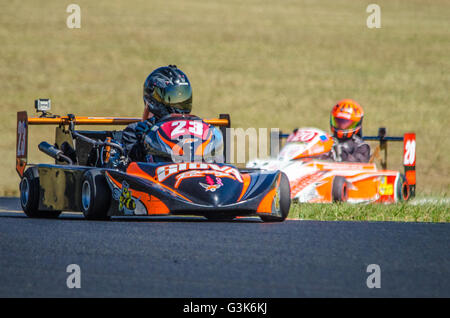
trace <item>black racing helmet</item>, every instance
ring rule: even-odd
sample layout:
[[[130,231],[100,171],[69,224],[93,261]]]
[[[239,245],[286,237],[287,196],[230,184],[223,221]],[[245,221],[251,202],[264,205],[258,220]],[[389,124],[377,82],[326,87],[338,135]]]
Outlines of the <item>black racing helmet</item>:
[[[143,88],[143,98],[147,108],[152,113],[158,118],[160,118],[172,113],[190,113],[192,108],[192,89],[189,81],[186,75],[174,65],[170,65],[155,69],[146,79]]]

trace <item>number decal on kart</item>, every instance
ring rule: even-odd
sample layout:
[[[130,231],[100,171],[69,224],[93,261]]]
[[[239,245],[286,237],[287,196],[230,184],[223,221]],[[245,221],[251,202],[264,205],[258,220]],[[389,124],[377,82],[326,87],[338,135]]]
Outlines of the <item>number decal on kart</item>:
[[[175,139],[177,137],[181,135],[190,134],[201,138],[203,134],[203,123],[200,121],[174,121],[171,125],[172,127],[176,127],[171,131],[170,137],[171,139]]]
[[[202,137],[203,133],[203,123],[200,121],[190,121],[189,124],[190,124],[189,131],[190,132],[194,135],[200,137]]]
[[[26,137],[26,133],[27,133],[25,124],[26,125],[25,121],[19,121],[18,124],[18,128],[17,132],[18,134],[17,153],[17,157],[21,157],[25,155]]]
[[[404,165],[414,165],[415,159],[415,152],[416,144],[415,140],[408,140],[405,145],[404,160]]]
[[[314,138],[317,136],[317,132],[310,130],[300,129],[294,134],[296,135],[289,136],[288,140],[286,141],[291,142],[309,142]]]
[[[186,130],[186,129],[183,128],[186,126],[186,121],[176,121],[172,122],[172,127],[176,127],[171,131],[171,139],[175,139],[177,136],[182,135],[183,135]]]

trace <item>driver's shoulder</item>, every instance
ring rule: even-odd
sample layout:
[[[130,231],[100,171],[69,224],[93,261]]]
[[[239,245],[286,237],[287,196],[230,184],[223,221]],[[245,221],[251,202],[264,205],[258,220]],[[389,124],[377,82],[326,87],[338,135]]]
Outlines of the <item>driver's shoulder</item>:
[[[363,138],[357,135],[353,135],[351,140],[354,142],[357,147],[366,147],[366,146],[370,148],[369,144],[363,140]]]

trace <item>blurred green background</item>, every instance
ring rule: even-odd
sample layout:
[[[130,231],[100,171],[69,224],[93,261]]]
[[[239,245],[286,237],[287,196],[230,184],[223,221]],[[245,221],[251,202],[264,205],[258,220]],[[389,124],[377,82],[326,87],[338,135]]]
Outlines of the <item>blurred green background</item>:
[[[387,127],[389,135],[401,135],[409,130],[417,133],[417,193],[447,196],[449,192],[450,118],[450,1],[386,0],[376,2],[381,8],[381,29],[368,29],[366,7],[374,1],[336,0],[290,0],[270,1],[266,0],[226,1],[196,0],[185,1],[165,0],[91,1],[81,0],[74,2],[81,7],[81,29],[69,29],[66,25],[68,1],[1,1],[0,5],[0,74],[1,114],[0,135],[1,167],[0,196],[18,196],[18,177],[15,171],[15,147],[16,111],[25,110],[33,114],[35,98],[51,98],[54,112],[58,114],[141,116],[143,108],[142,84],[149,72],[160,65],[175,64],[188,74],[194,90],[194,113],[202,117],[214,117],[221,113],[231,113],[233,127],[280,127],[284,132],[300,126],[313,126],[329,131],[329,110],[341,98],[354,98],[365,109],[364,134],[373,136],[381,125]],[[53,141],[54,129],[50,127],[32,127],[29,145],[31,162],[51,161],[37,151],[37,143],[42,140]],[[401,168],[401,143],[390,146],[390,168]]]

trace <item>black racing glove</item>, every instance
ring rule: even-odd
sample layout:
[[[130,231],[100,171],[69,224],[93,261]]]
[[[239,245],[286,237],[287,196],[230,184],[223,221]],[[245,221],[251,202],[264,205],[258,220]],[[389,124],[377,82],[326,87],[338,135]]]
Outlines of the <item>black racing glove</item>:
[[[136,126],[135,130],[135,134],[138,141],[142,141],[144,137],[154,123],[154,120],[149,119],[149,120],[139,122]]]

